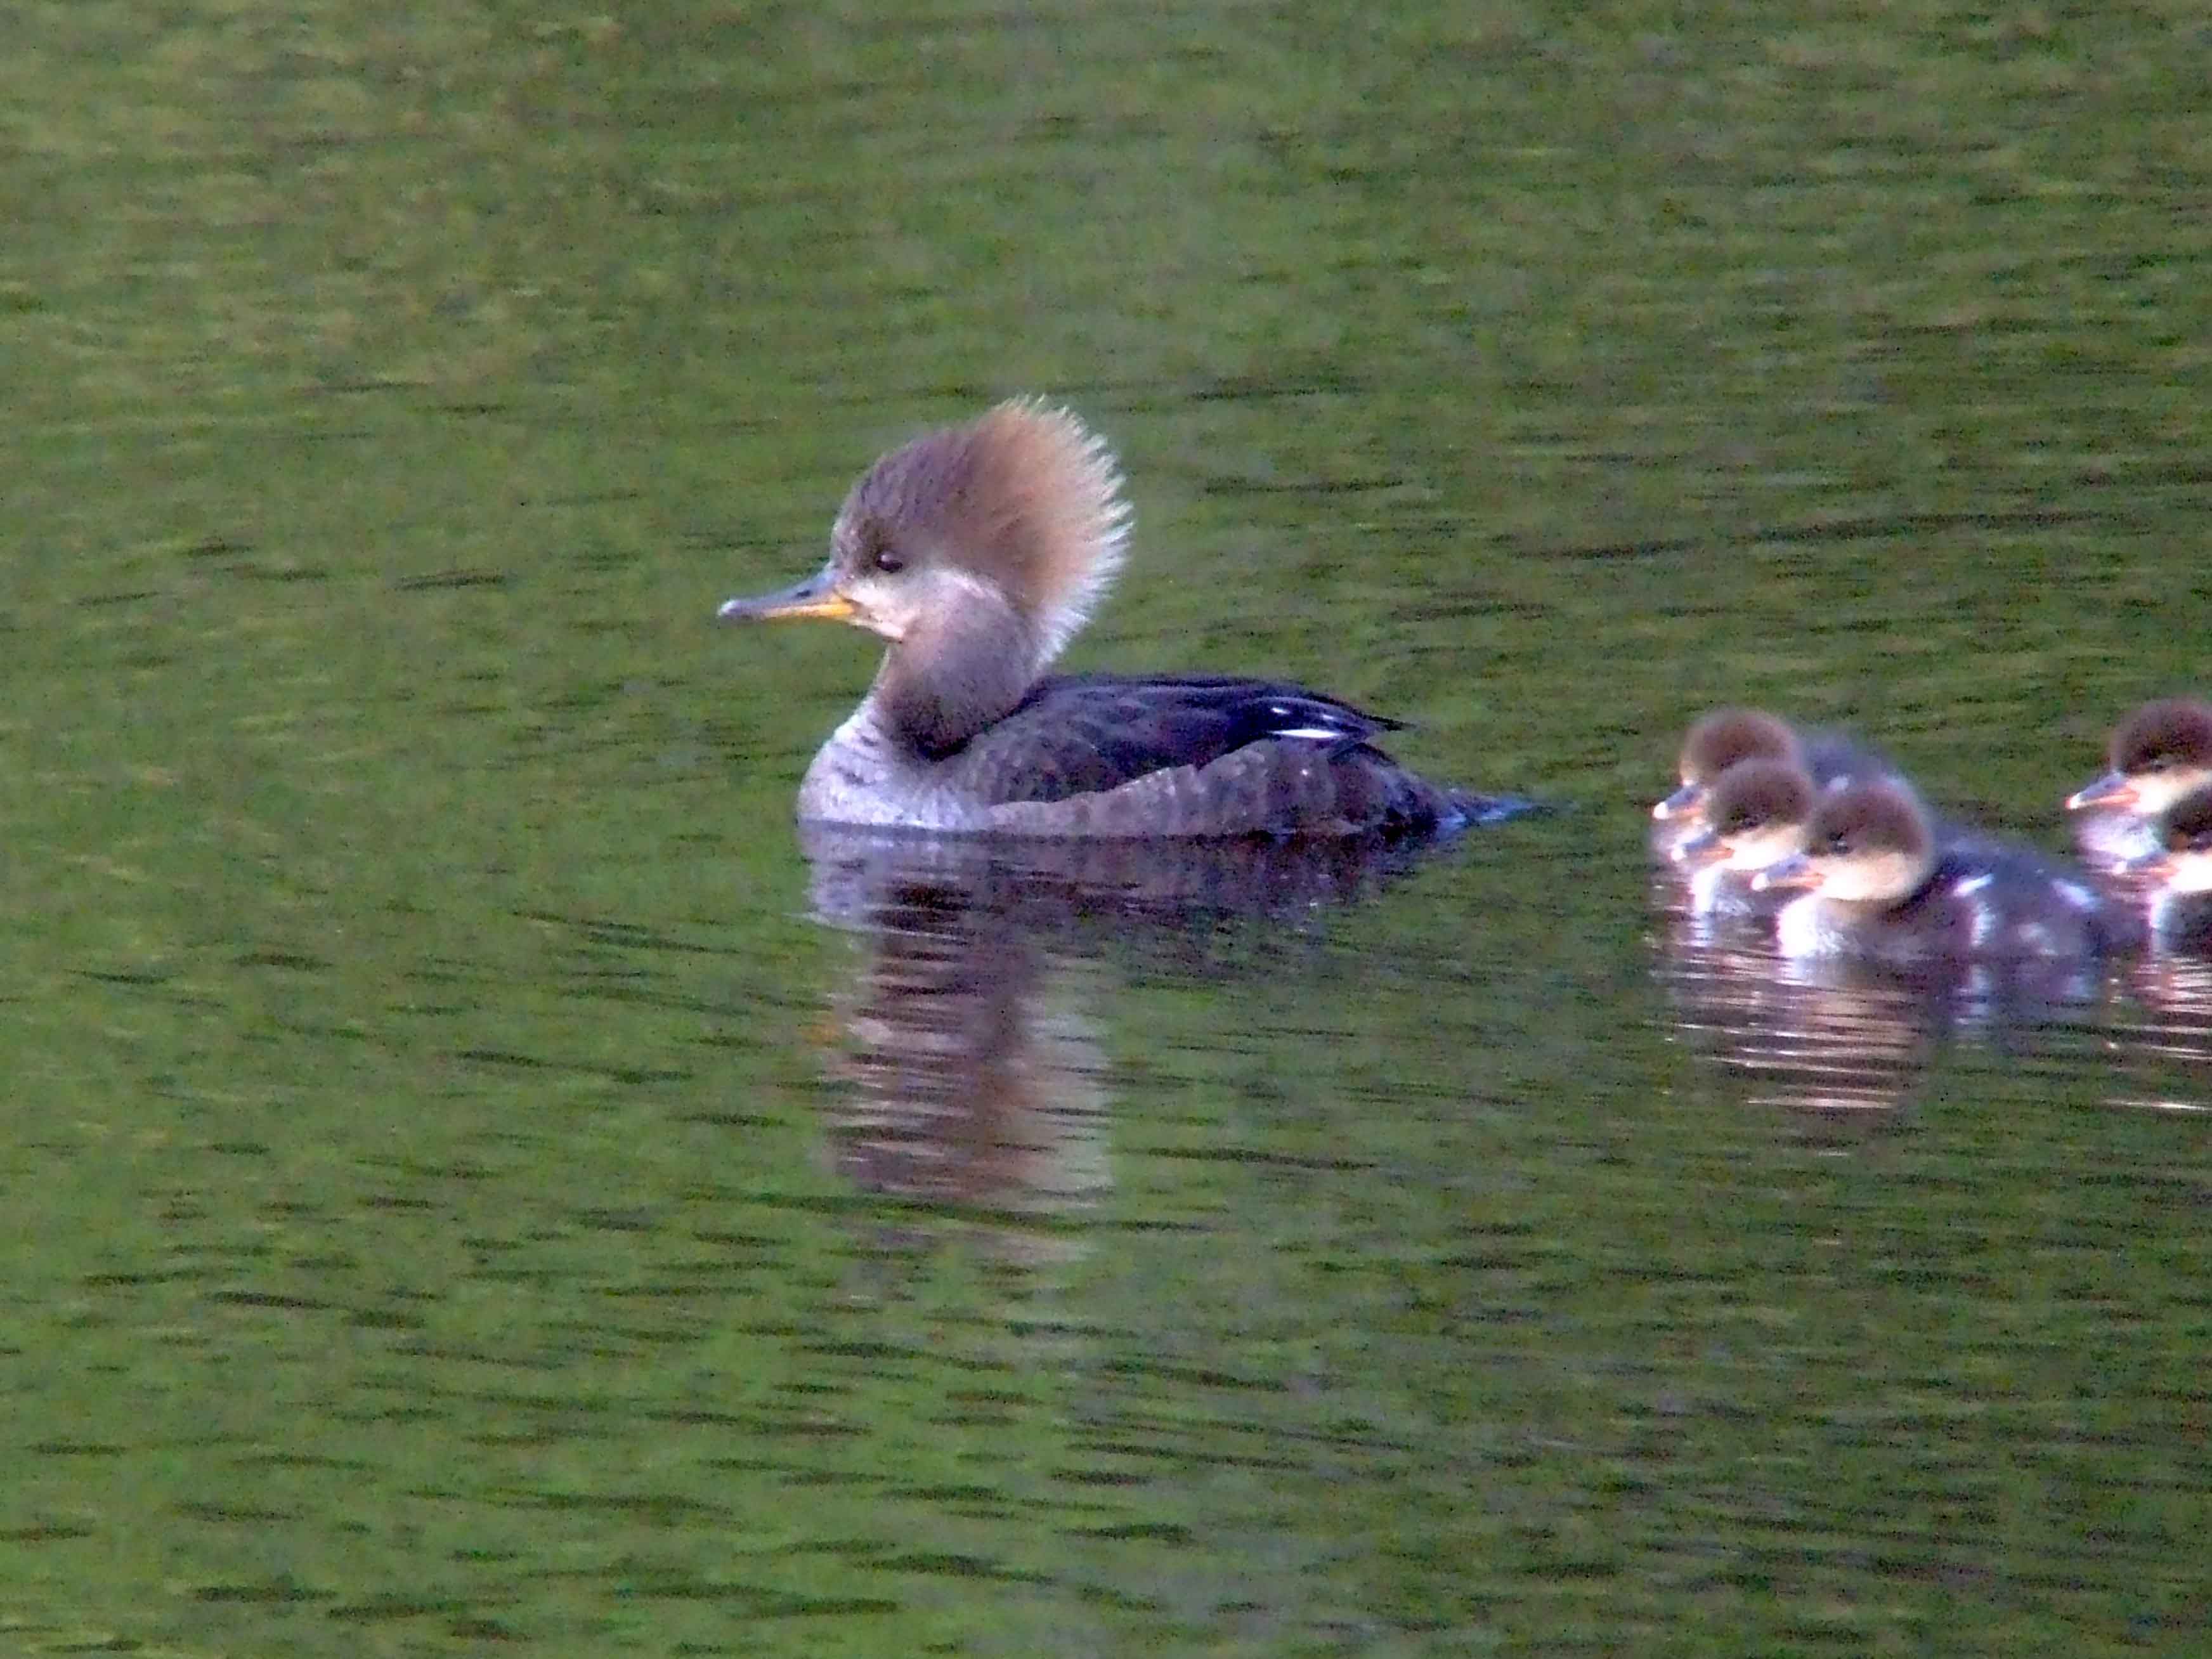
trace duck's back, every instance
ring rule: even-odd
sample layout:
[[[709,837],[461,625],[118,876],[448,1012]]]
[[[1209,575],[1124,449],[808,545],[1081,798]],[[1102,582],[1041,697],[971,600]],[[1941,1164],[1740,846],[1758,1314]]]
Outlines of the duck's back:
[[[1497,804],[1435,785],[1401,767],[1372,741],[1400,724],[1287,683],[1218,676],[1155,678],[1097,675],[1043,679],[1015,709],[937,763],[945,783],[982,803],[988,826],[1010,833],[1096,836],[1419,834],[1462,824]]]

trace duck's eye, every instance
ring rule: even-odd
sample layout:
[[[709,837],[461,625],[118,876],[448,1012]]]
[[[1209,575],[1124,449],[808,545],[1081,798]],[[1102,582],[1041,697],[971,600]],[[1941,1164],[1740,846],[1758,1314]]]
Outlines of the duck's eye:
[[[887,544],[878,545],[871,561],[874,568],[882,574],[895,574],[903,569],[906,563],[905,557],[894,547]]]

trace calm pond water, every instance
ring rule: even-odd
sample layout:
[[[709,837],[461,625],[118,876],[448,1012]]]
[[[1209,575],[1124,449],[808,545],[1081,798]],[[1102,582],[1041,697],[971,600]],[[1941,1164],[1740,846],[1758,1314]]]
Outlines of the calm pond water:
[[[309,6],[19,6],[0,57],[0,444],[6,447],[0,986],[11,1247],[0,1353],[0,1647],[179,1654],[2199,1653],[2206,1644],[2212,990],[2204,963],[2154,959],[2050,1001],[1927,1003],[1894,987],[1801,985],[1652,905],[1642,815],[1694,712],[1750,700],[1875,737],[1946,803],[2050,847],[2115,717],[2206,673],[2211,39],[2198,8],[1769,9],[1510,4],[1346,8]],[[714,605],[810,568],[846,482],[882,447],[1024,390],[1066,398],[1121,449],[1139,516],[1134,562],[1073,662],[1287,673],[1411,720],[1407,760],[1558,806],[1419,860],[990,857],[799,837],[788,808],[807,755],[866,684],[873,653],[846,631],[715,631]]]

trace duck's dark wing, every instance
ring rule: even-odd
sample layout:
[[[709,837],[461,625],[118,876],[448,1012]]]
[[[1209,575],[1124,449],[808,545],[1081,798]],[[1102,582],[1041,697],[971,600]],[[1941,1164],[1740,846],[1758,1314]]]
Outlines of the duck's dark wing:
[[[1104,792],[1155,771],[1177,766],[1200,767],[1249,745],[1277,737],[1322,744],[1363,744],[1401,725],[1289,684],[1230,677],[1133,677],[1098,675],[1053,677],[1040,683],[1015,710],[968,746],[979,766],[987,752],[1003,753],[1030,781],[997,799],[1060,799],[1077,794]]]
[[[1133,821],[1127,830],[1100,822],[1091,833],[1141,833],[1147,823],[1179,834],[1395,832],[1426,830],[1470,817],[1460,798],[1404,770],[1370,741],[1401,725],[1291,684],[1230,677],[1097,676],[1054,677],[1040,683],[1017,708],[968,744],[957,759],[964,782],[994,804],[1052,803],[1099,797],[1095,809],[1109,818],[1124,805]]]

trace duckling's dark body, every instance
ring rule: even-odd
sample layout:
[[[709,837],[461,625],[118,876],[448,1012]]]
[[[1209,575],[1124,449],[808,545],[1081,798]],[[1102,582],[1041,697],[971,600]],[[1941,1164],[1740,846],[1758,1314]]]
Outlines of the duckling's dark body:
[[[1807,853],[1761,873],[1754,882],[1767,887],[1810,886],[1813,890],[1785,907],[1777,918],[1777,942],[1786,956],[1852,957],[1893,965],[1997,963],[2060,960],[2087,962],[2140,941],[2140,927],[2087,884],[2025,848],[1971,828],[1936,823],[1911,790],[1893,781],[1852,785],[1823,797],[1808,827]]]
[[[1807,895],[1790,902],[1777,917],[1778,940],[1785,955],[1850,957],[1901,966],[2097,957],[2126,946],[2137,932],[2086,886],[2062,877],[2022,850],[1985,843],[1945,848],[1924,882],[1899,902],[1886,904]]]

